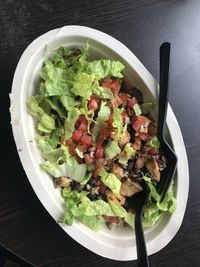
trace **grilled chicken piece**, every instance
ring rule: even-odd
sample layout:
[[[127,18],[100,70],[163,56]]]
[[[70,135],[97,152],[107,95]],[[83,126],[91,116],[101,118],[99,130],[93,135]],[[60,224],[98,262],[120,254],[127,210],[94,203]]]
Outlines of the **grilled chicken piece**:
[[[119,146],[122,147],[127,144],[130,140],[130,135],[128,131],[125,131],[127,132],[123,135],[125,136],[122,136],[119,140]]]
[[[65,176],[61,176],[61,177],[54,179],[54,186],[55,188],[60,187],[68,187],[70,184],[72,180],[69,178]]]
[[[124,176],[124,172],[123,168],[122,168],[116,164],[113,164],[111,172],[120,180],[122,180],[120,179]]]
[[[138,157],[135,163],[135,168],[138,169],[142,169],[144,165],[144,158],[142,157]]]
[[[160,173],[159,166],[155,158],[150,158],[152,159],[148,159],[146,163],[146,166],[147,170],[152,178],[153,179],[159,182],[160,180]]]
[[[140,150],[142,145],[142,142],[140,138],[136,136],[134,142],[132,146],[135,150]]]
[[[116,197],[110,190],[106,190],[105,193],[107,201],[112,203],[114,204],[123,205],[125,204],[125,200],[124,196]]]
[[[123,182],[121,186],[121,192],[120,190],[121,195],[129,197],[133,196],[134,194],[143,190],[143,189],[140,185],[139,183],[135,182],[128,178],[128,179]]]

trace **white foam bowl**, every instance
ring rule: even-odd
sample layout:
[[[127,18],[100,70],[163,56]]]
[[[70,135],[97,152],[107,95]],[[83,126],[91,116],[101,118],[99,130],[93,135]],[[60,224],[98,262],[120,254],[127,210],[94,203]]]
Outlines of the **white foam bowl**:
[[[21,161],[28,178],[35,192],[43,205],[49,213],[56,221],[60,219],[64,213],[65,206],[59,190],[55,190],[51,177],[41,170],[40,165],[42,159],[39,151],[34,139],[36,132],[33,118],[27,114],[26,104],[27,98],[35,93],[39,79],[39,72],[45,59],[50,55],[46,47],[47,46],[51,49],[59,46],[72,47],[80,47],[89,40],[91,55],[95,58],[107,58],[121,60],[126,65],[125,75],[128,86],[134,85],[142,90],[145,98],[155,102],[157,98],[158,85],[155,80],[131,51],[119,41],[104,33],[87,27],[79,26],[68,26],[50,31],[44,34],[32,42],[24,52],[20,59],[15,72],[12,88],[10,113],[11,111],[11,120],[14,137]],[[167,117],[167,123],[172,142],[176,153],[178,157],[177,176],[176,180],[177,188],[177,209],[172,215],[168,214],[164,214],[158,223],[153,227],[145,230],[145,235],[148,254],[152,254],[160,250],[167,245],[177,232],[182,222],[187,202],[189,182],[188,163],[184,143],[180,129],[174,114],[169,105]],[[97,233],[92,231],[81,223],[76,222],[71,226],[60,224],[64,231],[83,246],[97,254],[110,259],[126,261],[137,259],[136,246],[134,231],[129,228],[124,228],[111,231],[105,227]]]

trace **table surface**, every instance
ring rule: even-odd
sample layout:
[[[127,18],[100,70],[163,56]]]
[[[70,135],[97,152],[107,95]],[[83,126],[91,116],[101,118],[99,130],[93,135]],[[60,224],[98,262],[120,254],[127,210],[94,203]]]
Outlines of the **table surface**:
[[[159,46],[164,41],[172,42],[170,103],[176,116],[183,134],[189,161],[190,173],[190,190],[186,212],[181,228],[172,241],[161,251],[149,257],[151,266],[169,266],[195,267],[200,266],[200,258],[199,254],[200,248],[200,181],[199,177],[200,169],[199,159],[200,155],[200,115],[200,93],[199,89],[200,79],[200,1],[172,0],[146,0],[84,1],[44,0],[36,1],[8,0],[0,2],[0,69],[1,85],[0,96],[0,138],[1,142],[0,177],[0,244],[9,249],[14,253],[19,255],[36,266],[60,266],[111,266],[119,267],[137,266],[136,261],[130,262],[118,262],[103,258],[85,249],[69,237],[54,221],[41,204],[29,183],[19,159],[11,131],[9,111],[9,94],[16,65],[23,51],[31,41],[48,30],[71,24],[84,25],[101,30],[115,37],[125,44],[141,61],[157,80],[159,71]]]

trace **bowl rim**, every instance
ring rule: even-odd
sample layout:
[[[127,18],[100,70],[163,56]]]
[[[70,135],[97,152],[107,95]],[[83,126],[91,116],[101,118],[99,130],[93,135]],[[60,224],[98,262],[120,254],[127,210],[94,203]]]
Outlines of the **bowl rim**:
[[[97,30],[88,27],[75,25],[69,25],[49,31],[36,39],[27,47],[22,55],[16,68],[13,80],[11,96],[11,104],[10,108],[12,129],[19,156],[28,178],[36,194],[43,205],[52,217],[56,220],[58,215],[54,205],[50,205],[51,196],[46,196],[43,190],[41,191],[40,185],[33,179],[34,175],[34,169],[30,168],[30,159],[27,155],[29,148],[25,139],[23,137],[23,127],[22,122],[23,116],[21,106],[21,99],[19,90],[22,86],[24,77],[26,74],[26,68],[23,66],[28,66],[36,51],[49,42],[57,38],[71,36],[78,36],[85,37],[104,44],[106,39],[106,46],[117,52],[120,55],[130,64],[140,77],[147,86],[149,88],[156,88],[153,93],[156,99],[159,86],[152,76],[134,54],[124,45],[121,42],[107,34]],[[179,178],[177,181],[177,199],[179,200],[176,211],[172,214],[169,222],[166,226],[166,231],[159,234],[152,241],[147,244],[148,255],[155,253],[165,247],[172,239],[175,236],[181,225],[185,211],[187,202],[189,187],[189,171],[187,157],[185,147],[180,128],[170,105],[168,107],[167,120],[167,124],[171,137],[175,152],[179,158],[177,169],[178,177],[184,177],[181,182]],[[72,226],[70,227],[61,224],[60,226],[74,239],[82,245],[95,253],[104,257],[116,260],[132,260],[137,258],[136,253],[133,253],[132,249],[128,249],[124,252],[121,248],[113,252],[112,245],[109,250],[107,246],[85,233],[81,233],[76,230],[80,227],[76,228]],[[184,180],[184,186],[180,183]]]

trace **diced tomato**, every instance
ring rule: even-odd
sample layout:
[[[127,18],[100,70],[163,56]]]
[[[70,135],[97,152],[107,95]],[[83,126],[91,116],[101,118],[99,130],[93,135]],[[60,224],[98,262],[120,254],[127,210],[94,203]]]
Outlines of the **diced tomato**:
[[[149,119],[147,117],[143,116],[138,116],[134,121],[132,125],[132,128],[136,131],[134,132],[138,132],[140,131],[140,127],[143,125],[144,125],[149,122]]]
[[[88,147],[86,144],[81,144],[79,143],[77,147],[78,149],[84,153],[87,151]]]
[[[137,103],[137,99],[134,97],[130,98],[128,98],[127,101],[127,106],[131,108],[133,108],[133,106]]]
[[[114,114],[112,112],[109,117],[108,122],[107,121],[108,126],[112,127],[113,118]]]
[[[90,146],[92,142],[92,137],[86,134],[82,135],[82,136],[80,140],[80,142],[88,146]]]
[[[142,127],[142,122],[140,120],[136,119],[136,121],[135,119],[132,125],[132,129],[133,128],[135,132],[139,132],[141,125]]]
[[[107,79],[106,79],[102,82],[101,86],[104,87],[111,89],[113,93],[117,93],[118,94],[120,90],[121,86],[121,81],[118,79],[113,80],[109,78]]]
[[[94,163],[94,158],[91,157],[90,154],[85,154],[84,157],[84,159],[87,164],[91,164]]]
[[[122,102],[126,103],[127,99],[128,99],[128,95],[124,93],[119,93],[119,97],[121,98]]]
[[[155,156],[159,154],[159,150],[155,148],[151,148],[148,152],[149,155]]]
[[[76,142],[78,142],[80,139],[83,133],[81,131],[75,130],[72,136],[72,140]]]
[[[76,154],[75,150],[77,146],[77,144],[71,139],[69,139],[66,143],[69,149],[69,153],[73,156]]]
[[[85,122],[87,122],[87,120],[84,115],[80,115],[75,124],[75,127],[78,128],[80,124],[80,123],[84,121]]]
[[[93,171],[93,175],[94,177],[98,176],[99,173],[102,167],[103,166],[96,165],[95,169]]]
[[[151,122],[149,125],[148,129],[148,133],[151,135],[153,135],[157,134],[157,127],[155,123]]]
[[[95,97],[91,97],[91,98],[88,103],[88,105],[87,105],[89,110],[93,110],[91,109],[96,110],[97,110],[99,105],[98,106],[98,101]]]
[[[78,130],[82,132],[82,133],[87,132],[88,122],[87,121],[83,121],[79,124],[78,129]]]
[[[143,153],[146,154],[151,150],[151,147],[147,146],[144,146],[142,150]]]
[[[105,128],[101,130],[103,131],[100,132],[100,139],[105,139],[109,137],[110,135],[110,129],[109,128]]]
[[[104,216],[105,220],[110,223],[118,224],[119,222],[119,217],[115,216]]]
[[[99,173],[102,167],[105,163],[106,159],[105,161],[105,158],[99,158],[101,159],[97,159],[96,164],[96,166],[93,172],[93,176],[95,177],[98,176]]]
[[[95,153],[96,160],[97,159],[103,158],[104,154],[104,152],[103,147],[99,146],[101,147],[98,147]]]
[[[141,140],[146,142],[149,138],[149,134],[147,133],[140,133],[139,136]]]

